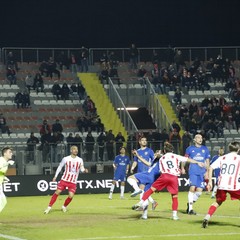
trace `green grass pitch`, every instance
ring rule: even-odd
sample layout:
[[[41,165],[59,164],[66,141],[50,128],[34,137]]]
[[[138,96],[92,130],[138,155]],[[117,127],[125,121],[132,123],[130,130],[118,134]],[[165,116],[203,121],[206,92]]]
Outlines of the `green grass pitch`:
[[[172,214],[171,209],[171,198],[167,192],[153,194],[153,198],[157,200],[159,204],[155,211],[149,210],[149,218],[146,220],[140,220],[141,213],[130,209],[138,201],[140,197],[130,198],[130,193],[125,193],[125,199],[120,199],[119,193],[115,193],[112,200],[108,200],[108,194],[92,194],[76,195],[68,208],[68,212],[64,213],[60,210],[67,195],[60,195],[48,216],[43,213],[49,202],[51,196],[29,197],[8,197],[8,204],[0,215],[0,239],[27,240],[92,240],[144,239],[148,240],[159,239],[225,239],[240,239],[240,209],[239,201],[231,201],[228,199],[217,211],[210,222],[209,227],[205,229],[201,228],[201,223],[210,205],[214,200],[208,195],[204,193],[194,207],[198,214],[194,216],[185,215],[187,196],[187,192],[183,192],[179,193],[179,221],[173,221],[171,218]]]

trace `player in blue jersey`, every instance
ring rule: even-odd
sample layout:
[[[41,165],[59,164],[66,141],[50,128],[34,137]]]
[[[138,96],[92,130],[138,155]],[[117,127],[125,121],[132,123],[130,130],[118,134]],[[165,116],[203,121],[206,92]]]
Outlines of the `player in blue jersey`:
[[[131,173],[133,173],[135,168],[137,167],[137,173],[147,171],[150,167],[151,166],[153,161],[154,161],[154,154],[153,150],[147,147],[147,141],[146,137],[142,136],[139,140],[139,143],[140,147],[138,150],[134,150],[132,151],[136,151],[138,155],[142,157],[142,158],[146,160],[146,162],[141,161],[135,153],[134,157],[133,162],[131,169]]]
[[[186,149],[185,156],[195,160],[199,162],[201,162],[205,163],[205,167],[201,167],[197,164],[194,164],[190,163],[188,172],[189,176],[189,183],[190,187],[188,195],[188,202],[187,213],[190,215],[196,215],[196,213],[193,209],[193,203],[196,202],[201,195],[203,190],[205,187],[205,179],[208,179],[208,171],[210,159],[210,154],[208,148],[202,144],[203,138],[202,140],[202,135],[198,134],[196,134],[193,140],[195,145],[190,146]],[[183,175],[185,173],[183,168],[182,167],[182,171]]]
[[[115,157],[113,165],[114,171],[114,175],[112,183],[110,190],[109,197],[110,201],[112,198],[113,193],[116,183],[116,182],[120,181],[121,182],[120,189],[120,198],[123,199],[124,197],[125,186],[126,176],[128,174],[130,163],[130,159],[126,154],[126,148],[122,146],[121,148],[120,146],[120,154]]]
[[[213,173],[216,179],[214,187],[212,193],[211,198],[215,198],[215,195],[217,191],[218,185],[217,186],[218,180],[218,178],[220,174],[220,168],[217,168],[213,170]],[[220,147],[218,151],[218,154],[214,156],[213,157],[210,162],[210,165],[217,160],[220,156],[224,155],[224,151],[223,147]]]
[[[137,166],[137,174],[145,172],[145,175],[143,173],[142,178],[145,176],[146,177],[146,172],[149,170],[153,163],[154,159],[155,159],[153,150],[147,147],[147,141],[146,137],[142,136],[141,136],[139,140],[140,149],[136,150],[134,148],[133,153],[134,157],[133,162],[131,169],[132,174]],[[144,185],[140,185],[142,189],[136,188],[135,191],[132,196],[137,196],[135,195],[140,194],[140,200],[142,196],[143,195],[145,186]],[[139,181],[135,176],[136,175],[132,175],[132,176],[128,181],[130,185],[134,184],[134,182]],[[151,196],[148,200],[152,203],[152,209],[155,209],[158,204]],[[144,216],[147,216],[147,209],[143,214],[142,218],[144,218]],[[138,175],[139,179],[140,175]]]

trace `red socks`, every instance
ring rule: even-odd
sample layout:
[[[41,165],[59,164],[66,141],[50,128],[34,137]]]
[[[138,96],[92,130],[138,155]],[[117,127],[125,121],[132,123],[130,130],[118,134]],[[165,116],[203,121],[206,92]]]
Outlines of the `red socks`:
[[[65,201],[64,203],[64,207],[67,207],[72,200],[72,198],[68,197]]]
[[[209,215],[212,216],[216,210],[218,208],[212,205],[209,209],[208,212]]]
[[[59,195],[58,195],[55,193],[54,193],[51,198],[49,205],[51,208],[52,206],[55,202]]]
[[[178,209],[178,198],[176,197],[172,197],[172,209],[173,211],[177,211]]]
[[[153,192],[151,188],[149,189],[143,194],[142,199],[143,201],[144,199],[144,201],[148,199],[149,197]]]

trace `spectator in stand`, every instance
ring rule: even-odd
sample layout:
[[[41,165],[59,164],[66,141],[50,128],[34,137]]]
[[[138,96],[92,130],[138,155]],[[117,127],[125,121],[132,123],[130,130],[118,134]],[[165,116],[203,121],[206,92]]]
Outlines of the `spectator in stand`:
[[[176,129],[173,129],[171,133],[170,132],[169,141],[171,143],[174,148],[174,152],[178,154],[180,153],[180,151],[181,137],[179,133]]]
[[[125,141],[125,139],[121,132],[120,132],[116,135],[115,139],[116,147],[116,149],[120,149],[123,145]]]
[[[88,131],[87,135],[85,139],[85,144],[86,156],[86,160],[89,161],[93,161],[93,154],[95,142],[94,136],[93,138],[92,133],[91,131]]]
[[[43,60],[39,67],[39,72],[41,73],[41,77],[42,76],[48,77],[50,75],[48,62],[45,60]]]
[[[102,84],[106,84],[104,83],[108,84],[109,82],[109,72],[108,67],[105,66],[105,68],[104,66],[100,73],[100,76],[99,77]]]
[[[75,142],[74,146],[75,144],[78,148],[78,152],[79,150],[78,154],[79,158],[82,154],[83,152],[83,140],[79,133],[76,133],[75,137],[74,138],[74,144]]]
[[[177,129],[175,130],[179,133],[181,131],[181,127],[180,126],[176,121],[177,120],[173,120],[172,125],[171,124],[172,129]]]
[[[58,132],[62,133],[63,129],[63,127],[59,120],[60,119],[56,119],[55,123],[52,124],[52,132],[55,133],[53,132]]]
[[[41,136],[40,140],[41,144],[39,150],[43,151],[42,152],[42,161],[45,162],[49,162],[50,156],[50,148],[51,136],[51,132],[46,130],[44,125],[42,132],[40,128],[41,133],[40,131]]]
[[[73,137],[73,133],[69,133],[69,134],[66,138],[67,148],[67,152],[70,153],[70,149],[72,145],[73,146],[75,142],[75,138]]]
[[[57,66],[56,62],[55,62],[53,57],[50,57],[48,61],[48,69],[50,78],[52,79],[54,73],[55,74],[56,74],[59,80],[60,78],[60,72],[57,68]]]
[[[109,55],[109,67],[112,69],[117,69],[117,68],[119,64],[119,60],[118,60],[116,55],[114,51],[111,51]]]
[[[174,95],[173,100],[175,104],[181,104],[182,102],[182,94],[179,88],[176,88]]]
[[[30,90],[33,89],[34,89],[34,78],[30,72],[28,72],[25,78],[25,82],[26,88],[27,88],[29,93],[30,93]]]
[[[56,96],[57,100],[60,100],[62,96],[62,90],[61,86],[56,82],[58,81],[55,81],[52,87],[51,92],[54,93],[52,94]]]
[[[213,121],[212,118],[209,118],[207,122],[204,126],[203,128],[206,134],[206,138],[208,139],[217,137],[216,136],[217,132],[216,126]]]
[[[73,53],[71,53],[69,61],[70,68],[72,73],[77,73],[78,71],[78,60],[75,54]]]
[[[63,83],[61,91],[61,95],[62,93],[61,98],[64,100],[69,100],[70,89],[67,84],[68,83]]]
[[[47,134],[51,134],[52,130],[51,132],[51,128],[47,121],[48,120],[43,120],[43,123],[40,129],[40,134],[42,135]]]
[[[132,150],[135,149],[139,148],[138,147],[138,145],[137,140],[135,135],[131,132],[128,136],[127,141],[127,152],[130,154],[132,154]]]
[[[137,69],[138,55],[138,50],[135,45],[135,44],[132,43],[129,49],[129,53],[130,57],[129,55],[130,63],[130,69],[134,70]]]
[[[158,66],[160,62],[160,58],[158,52],[154,50],[153,53],[152,60],[152,64],[157,64]]]
[[[37,93],[40,92],[38,91],[44,92],[44,84],[43,79],[40,73],[38,72],[37,72],[34,78],[34,87]]]
[[[69,89],[70,89],[70,95],[76,99],[79,99],[78,90],[76,83],[72,83]]]
[[[9,82],[10,86],[14,84],[16,84],[16,73],[12,66],[10,64],[7,69],[6,75],[7,79]]]
[[[87,125],[85,116],[82,116],[78,117],[78,118],[76,122],[76,126],[77,124],[78,131],[82,133],[88,129],[88,126]]]
[[[6,68],[8,68],[10,66],[17,71],[19,70],[18,66],[17,61],[14,56],[13,52],[9,52],[7,55],[6,60]]]
[[[15,95],[14,101],[17,105],[18,110],[20,107],[20,106],[23,107],[23,95],[20,91],[16,93],[18,94]]]
[[[26,91],[22,93],[22,108],[29,108],[31,104],[30,103],[30,96],[28,92]]]
[[[81,72],[88,72],[88,57],[89,53],[87,48],[83,46],[82,47],[80,54],[81,68]]]
[[[185,62],[184,62],[181,50],[177,50],[175,55],[174,58],[174,62],[176,65],[177,72],[181,72],[182,68],[185,66]]]
[[[140,68],[138,69],[138,73],[137,74],[138,80],[142,86],[145,82],[145,78],[147,77],[147,71],[142,64],[141,66],[140,64]]]
[[[90,96],[87,96],[87,97],[83,103],[83,106],[82,107],[86,115],[90,114],[89,113],[91,114],[96,112],[95,104],[94,103],[91,99]]]
[[[34,163],[34,164],[36,163],[35,160],[36,145],[39,144],[39,140],[38,138],[34,136],[34,132],[31,132],[30,136],[27,141],[27,153],[28,151],[27,158],[27,162],[30,163]]]
[[[182,154],[180,155],[184,156],[185,154],[185,152],[187,148],[188,147],[190,146],[192,141],[192,137],[190,133],[188,131],[184,131],[184,133],[182,137]]]
[[[99,161],[103,161],[104,159],[104,153],[106,142],[106,133],[103,131],[102,130],[97,138],[98,148],[98,159]]]
[[[240,126],[240,111],[238,110],[237,109],[233,115],[233,119],[235,122],[236,129],[239,130]]]
[[[169,141],[169,135],[166,130],[165,128],[163,129],[162,130],[160,134],[162,136],[160,138],[162,142],[161,150],[162,148],[163,150],[164,143]]]
[[[58,145],[61,143],[63,143],[63,135],[61,133],[57,132],[53,132],[53,133],[50,139],[50,146],[51,156],[50,158],[52,162],[59,162],[60,160],[59,151],[62,147]]]
[[[66,69],[69,69],[68,59],[64,51],[61,51],[59,55],[57,56],[56,63],[58,64],[59,68],[61,71],[64,70],[64,66]]]
[[[112,132],[112,130],[109,130],[106,135],[106,146],[108,158],[109,161],[112,161],[113,160],[115,155],[114,154],[114,149],[115,137]]]
[[[0,113],[0,128],[2,133],[7,133],[9,136],[10,134],[11,133],[6,121],[6,118],[2,115],[4,114]]]
[[[101,68],[104,69],[104,68],[109,69],[109,60],[106,52],[104,52],[100,59]]]
[[[85,97],[86,93],[84,86],[80,83],[77,84],[77,89],[80,101],[81,99],[82,101]]]

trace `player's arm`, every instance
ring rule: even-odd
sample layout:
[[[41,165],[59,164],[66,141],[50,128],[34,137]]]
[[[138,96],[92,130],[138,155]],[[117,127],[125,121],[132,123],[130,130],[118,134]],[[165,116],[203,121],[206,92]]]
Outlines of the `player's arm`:
[[[129,163],[126,168],[126,174],[128,174],[130,166]]]
[[[133,154],[142,162],[146,165],[150,167],[151,166],[151,162],[149,162],[139,155],[137,151],[135,150],[133,150]]]
[[[136,168],[137,164],[137,163],[138,162],[134,161],[131,167],[131,171],[129,172],[133,173],[135,168]]]
[[[193,159],[189,158],[188,157],[187,162],[188,162],[192,163],[197,164],[201,167],[204,167],[206,165],[202,162],[199,162]]]
[[[209,165],[208,171],[208,175],[209,179],[207,187],[208,191],[211,191],[212,189],[212,182],[213,168],[210,166]]]
[[[65,162],[63,158],[59,165],[55,173],[54,177],[52,181],[55,182],[58,176],[65,164]]]
[[[206,159],[205,164],[205,166],[207,170],[205,174],[205,179],[209,179],[210,181],[211,178],[209,176],[210,162],[210,159],[208,159],[210,158]]]

